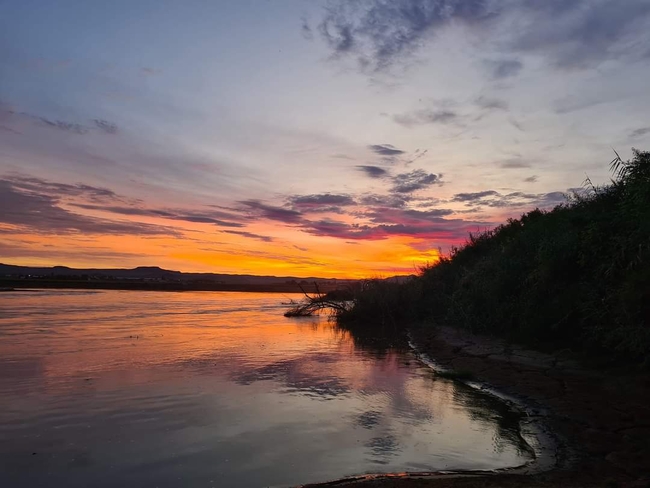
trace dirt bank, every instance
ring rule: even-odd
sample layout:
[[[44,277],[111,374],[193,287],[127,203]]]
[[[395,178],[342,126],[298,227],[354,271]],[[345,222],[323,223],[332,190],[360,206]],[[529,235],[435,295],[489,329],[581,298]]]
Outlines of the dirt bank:
[[[558,466],[549,471],[533,475],[509,474],[451,477],[414,478],[406,476],[339,482],[334,486],[356,485],[365,487],[400,488],[433,487],[437,488],[510,487],[650,487],[650,375],[612,371],[597,371],[582,367],[577,362],[562,354],[548,355],[509,345],[502,341],[473,335],[448,328],[413,330],[413,341],[418,349],[432,358],[442,367],[466,374],[471,373],[478,381],[487,383],[502,393],[521,399],[538,414],[559,439]]]

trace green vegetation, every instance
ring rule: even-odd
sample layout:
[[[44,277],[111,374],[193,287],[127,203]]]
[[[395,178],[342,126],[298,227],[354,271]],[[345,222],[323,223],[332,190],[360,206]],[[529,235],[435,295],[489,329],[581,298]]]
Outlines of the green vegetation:
[[[342,324],[400,329],[411,323],[442,324],[466,328],[474,332],[492,334],[545,350],[569,348],[611,362],[629,362],[650,367],[650,166],[650,152],[635,151],[632,161],[623,161],[618,157],[612,162],[613,182],[605,187],[594,187],[589,180],[585,194],[569,196],[568,201],[550,211],[533,210],[492,230],[470,236],[465,245],[452,249],[449,255],[434,265],[423,269],[416,278],[401,284],[379,280],[367,282],[354,298],[353,306],[337,315]]]

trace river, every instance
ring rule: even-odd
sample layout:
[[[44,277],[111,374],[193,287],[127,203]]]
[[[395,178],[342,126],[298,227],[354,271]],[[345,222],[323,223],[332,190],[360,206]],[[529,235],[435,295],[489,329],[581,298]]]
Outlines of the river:
[[[284,303],[297,296],[252,293],[34,290],[0,294],[0,486],[92,487],[247,487],[286,486],[330,480],[365,473],[501,468],[522,465],[532,457],[519,435],[517,418],[505,405],[460,383],[438,377],[407,348],[365,344],[323,317],[292,319],[283,317]]]

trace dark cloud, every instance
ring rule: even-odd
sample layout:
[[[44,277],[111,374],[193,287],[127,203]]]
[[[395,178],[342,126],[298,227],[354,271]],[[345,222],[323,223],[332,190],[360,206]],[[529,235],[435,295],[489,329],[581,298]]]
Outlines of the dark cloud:
[[[409,172],[398,174],[392,177],[393,186],[392,186],[391,191],[395,193],[411,193],[436,184],[442,184],[441,179],[442,175],[438,174],[428,173],[421,169],[417,169]]]
[[[343,212],[342,208],[357,205],[352,196],[345,194],[338,194],[324,193],[322,194],[303,195],[291,196],[287,200],[292,209],[304,213],[323,213],[328,212],[339,213]]]
[[[281,207],[264,204],[262,201],[252,199],[254,200],[239,201],[239,203],[245,206],[248,211],[253,213],[255,216],[291,224],[299,223],[302,218],[302,214],[298,211]]]
[[[496,208],[507,207],[519,208],[526,207],[531,207],[550,208],[562,203],[566,202],[566,194],[562,192],[552,192],[548,193],[534,194],[519,192],[514,192],[503,194],[495,190],[487,190],[482,192],[470,193],[460,193],[453,196],[452,201],[457,202],[461,202],[470,207],[477,207],[484,206]]]
[[[363,195],[358,198],[359,203],[366,206],[371,207],[375,206],[397,208],[403,208],[412,198],[412,196],[407,194],[394,194],[386,195],[370,193]]]
[[[422,109],[411,112],[402,114],[397,114],[393,116],[393,120],[397,123],[404,126],[409,127],[416,125],[431,124],[450,124],[459,122],[461,116],[455,111],[447,109],[442,109],[438,110],[434,109]]]
[[[533,175],[531,176],[526,178],[522,181],[529,183],[533,183],[539,180],[537,175]]]
[[[359,165],[355,167],[360,171],[364,172],[368,176],[372,178],[380,178],[384,177],[388,175],[388,171],[378,166],[368,165]]]
[[[483,199],[486,197],[492,196],[499,195],[499,192],[492,190],[485,191],[470,193],[461,193],[454,195],[452,201],[459,202],[472,202]]]
[[[502,52],[512,51],[512,55],[500,60],[486,62],[492,78],[501,79],[517,75],[522,70],[522,63],[516,57],[517,53],[533,53],[544,57],[557,67],[570,69],[592,67],[606,60],[626,56],[638,59],[648,55],[648,19],[650,12],[650,3],[646,0],[549,0],[494,1],[486,0],[333,0],[328,4],[319,27],[321,36],[335,58],[350,57],[356,60],[361,70],[370,74],[388,70],[394,65],[408,63],[415,52],[420,50],[448,25],[464,24],[480,35],[490,35],[497,26]]]
[[[355,203],[354,199],[349,194],[335,194],[325,193],[323,194],[319,194],[305,195],[290,197],[289,201],[295,206],[300,207],[305,207],[329,205],[345,206],[354,205]]]
[[[30,232],[40,234],[95,234],[128,235],[176,235],[177,233],[171,228],[134,222],[116,221],[90,217],[74,213],[60,206],[59,199],[47,193],[41,193],[21,187],[10,180],[0,180],[0,222],[13,226],[20,232]]]
[[[635,130],[630,133],[629,137],[632,138],[636,138],[641,137],[647,134],[650,134],[650,127],[646,127],[644,128],[640,128]]]
[[[370,150],[380,155],[385,156],[396,156],[400,155],[405,154],[405,151],[398,149],[393,146],[389,144],[379,144],[377,145],[372,145],[368,146]]]
[[[523,68],[523,64],[519,60],[513,59],[495,60],[485,61],[485,64],[490,73],[490,76],[494,79],[502,79],[516,76]]]
[[[336,57],[351,55],[355,56],[361,68],[370,72],[383,70],[413,54],[436,30],[454,22],[473,23],[488,19],[493,15],[487,0],[371,0],[355,2],[340,0],[329,4],[319,28],[323,39]]]
[[[274,239],[271,237],[252,233],[244,231],[226,230],[225,230],[221,232],[223,232],[227,233],[241,236],[262,241],[265,242],[272,242]]]

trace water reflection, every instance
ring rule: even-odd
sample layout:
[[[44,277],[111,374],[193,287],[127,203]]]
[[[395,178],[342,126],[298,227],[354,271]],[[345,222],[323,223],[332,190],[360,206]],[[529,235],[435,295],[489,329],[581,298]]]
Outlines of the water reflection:
[[[306,357],[302,357],[286,360],[282,360],[250,370],[238,371],[232,373],[231,377],[237,384],[248,385],[256,381],[273,380],[283,383],[285,387],[284,391],[291,393],[298,393],[326,400],[350,392],[350,388],[343,379],[335,376],[329,376],[325,373],[327,369],[325,365],[335,362],[336,358],[332,355],[320,354],[313,354]]]
[[[364,472],[455,469],[486,469],[523,464],[531,457],[517,430],[519,420],[501,403],[456,383],[437,378],[401,346],[383,338],[349,334],[325,320],[292,320],[282,317],[282,296],[264,294],[208,293],[92,292],[45,291],[40,293],[2,294],[0,308],[0,486],[113,486],[128,483],[135,486],[268,486],[323,481]]]
[[[455,384],[454,401],[465,407],[473,420],[496,426],[496,432],[494,438],[494,448],[497,453],[515,446],[519,455],[534,456],[534,451],[521,435],[520,424],[524,416],[522,412],[509,408],[508,405],[492,396],[475,390],[462,384]]]

